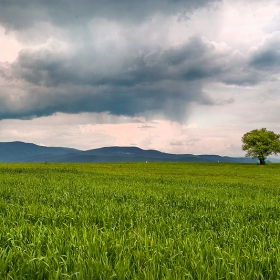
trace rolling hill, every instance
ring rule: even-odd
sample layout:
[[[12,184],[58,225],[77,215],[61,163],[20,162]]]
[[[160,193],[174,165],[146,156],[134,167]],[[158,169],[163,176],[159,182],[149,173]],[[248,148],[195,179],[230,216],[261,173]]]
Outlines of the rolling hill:
[[[162,152],[155,150],[144,150],[137,147],[106,147],[84,151],[70,148],[60,147],[49,147],[41,146],[31,143],[26,143],[17,141],[15,142],[0,142],[0,162],[89,162],[147,162],[196,162],[229,162],[252,163],[256,163],[257,161],[249,158],[241,157],[236,158],[216,155],[204,155],[182,154],[171,154]]]

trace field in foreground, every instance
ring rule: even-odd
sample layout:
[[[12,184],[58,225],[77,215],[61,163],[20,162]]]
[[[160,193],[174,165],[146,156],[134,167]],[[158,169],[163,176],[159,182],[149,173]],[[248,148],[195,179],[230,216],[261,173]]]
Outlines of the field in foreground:
[[[280,165],[274,164],[263,166],[244,164],[151,163],[128,163],[124,164],[0,164],[0,279],[175,279],[280,279]]]

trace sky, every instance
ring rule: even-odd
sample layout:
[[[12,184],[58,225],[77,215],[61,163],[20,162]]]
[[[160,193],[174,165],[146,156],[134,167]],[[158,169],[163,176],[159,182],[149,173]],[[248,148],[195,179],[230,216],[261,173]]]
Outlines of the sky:
[[[143,149],[154,149],[171,153],[214,154],[233,156],[243,156],[241,138],[246,132],[264,127],[280,134],[280,0],[270,0],[106,0],[0,0],[0,142],[18,141],[31,142],[39,145],[71,147],[85,150],[107,146],[137,146]]]

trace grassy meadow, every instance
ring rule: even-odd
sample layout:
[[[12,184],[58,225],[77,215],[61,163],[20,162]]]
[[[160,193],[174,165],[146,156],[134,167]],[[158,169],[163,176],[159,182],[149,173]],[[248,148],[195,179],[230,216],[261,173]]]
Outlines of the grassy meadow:
[[[151,163],[112,163],[108,164],[0,164],[0,279],[179,279],[280,279],[280,165],[272,164],[261,166],[253,164]]]

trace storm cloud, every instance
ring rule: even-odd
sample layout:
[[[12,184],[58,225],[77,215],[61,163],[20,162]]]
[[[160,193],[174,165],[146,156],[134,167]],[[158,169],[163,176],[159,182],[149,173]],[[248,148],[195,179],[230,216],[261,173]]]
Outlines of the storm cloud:
[[[178,0],[174,1],[170,0],[144,0],[140,1],[134,0],[121,0],[117,1],[107,0],[79,0],[81,1],[71,0],[66,1],[60,0],[51,0],[47,1],[43,0],[24,0],[20,1],[14,0],[2,0],[0,4],[0,22],[8,29],[13,29],[20,30],[28,28],[34,25],[38,22],[50,22],[57,26],[62,26],[67,28],[74,25],[84,25],[93,18],[104,18],[117,21],[140,22],[151,16],[159,13],[171,15],[177,15],[179,19],[184,18],[195,9],[209,4],[215,2],[219,2],[219,0]]]
[[[209,94],[204,87],[210,83],[222,83],[226,85],[247,86],[258,84],[271,78],[271,73],[277,72],[280,66],[279,43],[279,36],[277,32],[246,53],[230,47],[224,42],[217,43],[197,34],[192,34],[180,43],[171,42],[162,28],[163,23],[174,16],[179,21],[188,22],[188,18],[195,10],[208,5],[209,9],[221,1],[192,0],[116,1],[67,1],[67,5],[62,1],[0,1],[0,22],[8,32],[13,32],[23,43],[23,47],[14,62],[0,62],[0,119],[14,118],[27,119],[58,113],[107,112],[114,115],[143,116],[152,119],[154,115],[171,120],[182,121],[188,116],[190,104],[196,103],[208,106],[217,105],[221,106],[234,102],[234,98],[219,99]],[[40,42],[34,43],[37,35]]]
[[[273,32],[271,35],[266,38],[257,46],[253,48],[252,47],[251,54],[250,65],[255,68],[260,70],[267,71],[274,71],[278,72],[280,69],[280,52],[279,48],[280,44],[280,31],[276,31],[278,32]]]
[[[114,50],[108,53],[88,48],[82,50],[78,48],[73,50],[58,48],[54,42],[32,49],[23,49],[13,63],[1,63],[0,68],[0,75],[5,88],[13,89],[13,92],[4,91],[0,96],[1,104],[5,104],[0,113],[0,118],[31,118],[35,116],[49,115],[58,112],[74,113],[87,112],[100,112],[107,111],[116,115],[145,115],[160,114],[172,120],[181,120],[186,116],[188,104],[195,102],[211,105],[216,103],[215,99],[209,97],[203,90],[203,83],[212,80],[224,79],[226,75],[234,74],[234,63],[235,55],[231,53],[221,54],[211,42],[204,41],[199,37],[192,37],[184,44],[168,48],[155,48],[148,46],[140,53],[136,43],[128,41],[126,49]]]

